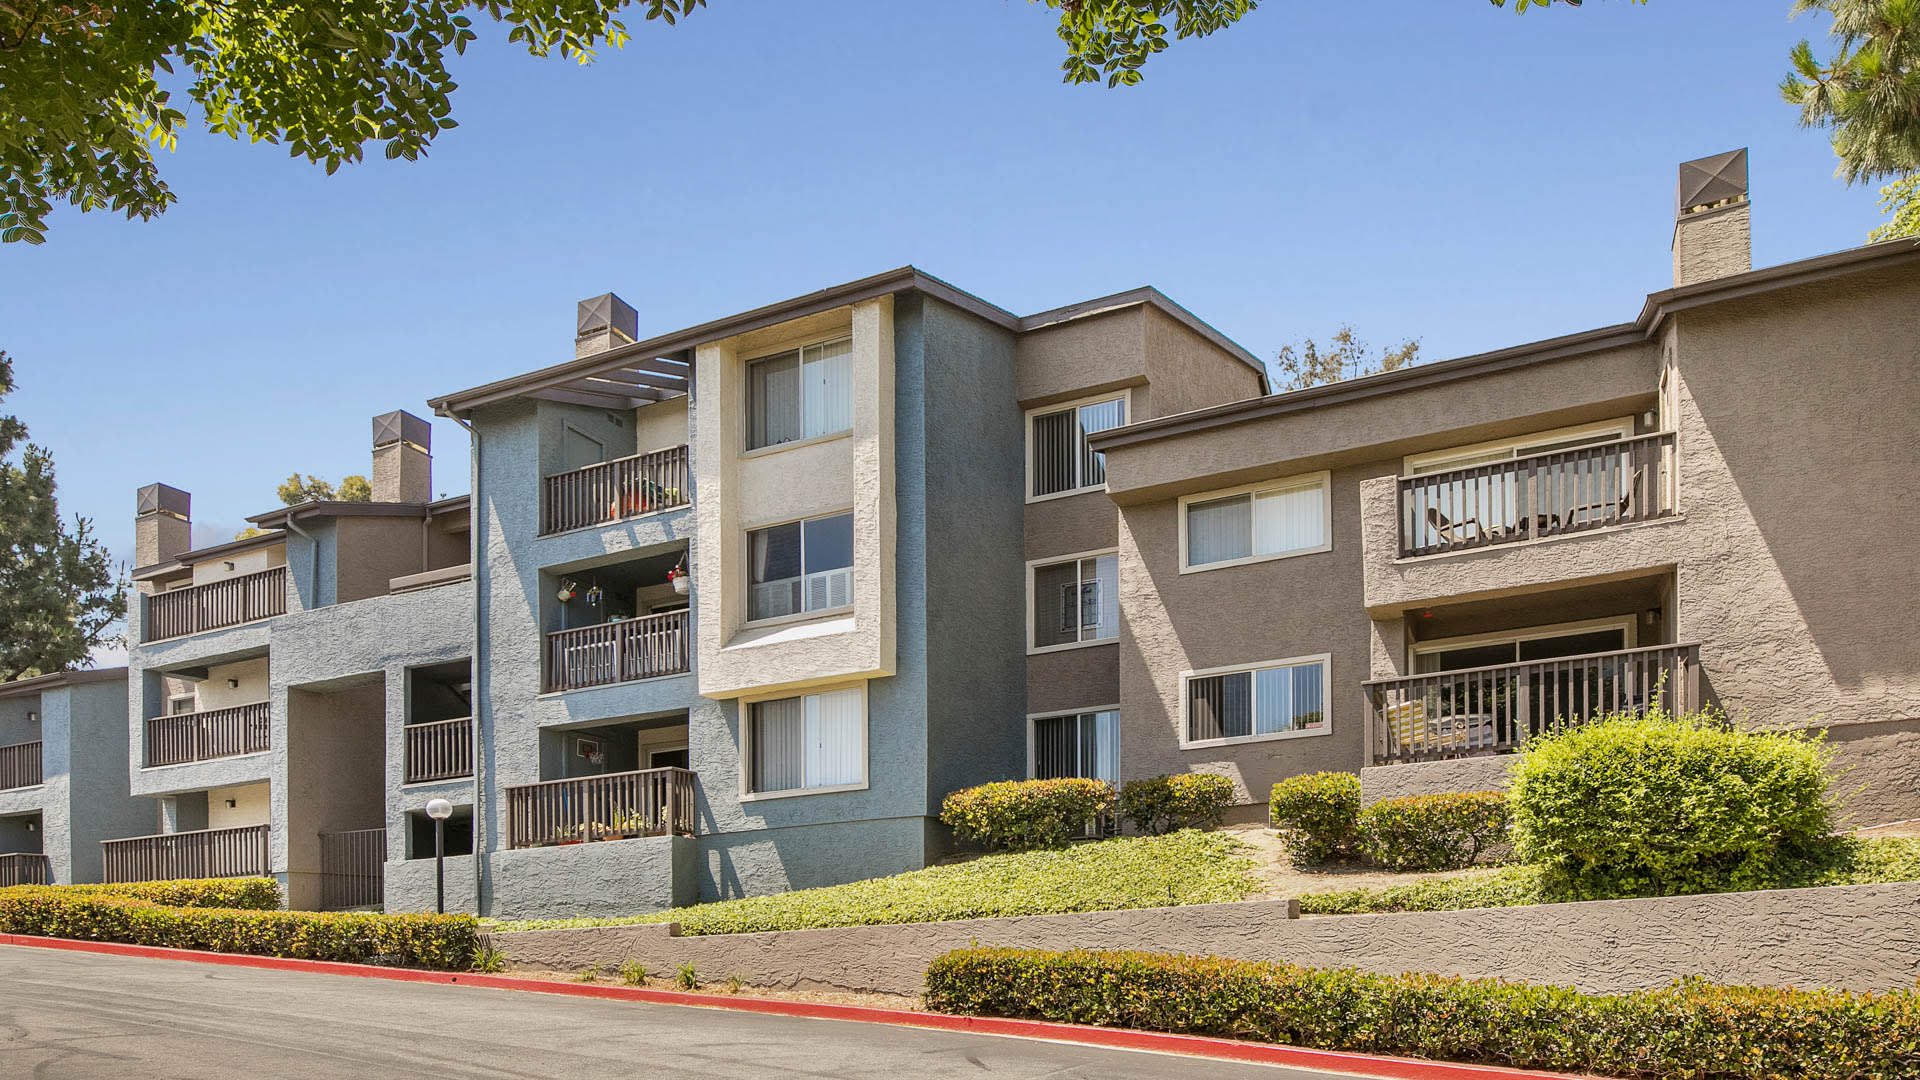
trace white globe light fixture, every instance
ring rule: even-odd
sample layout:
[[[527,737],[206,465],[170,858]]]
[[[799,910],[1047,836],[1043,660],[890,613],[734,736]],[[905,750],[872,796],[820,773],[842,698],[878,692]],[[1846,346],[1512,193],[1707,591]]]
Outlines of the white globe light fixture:
[[[437,797],[428,801],[425,807],[426,814],[434,821],[436,877],[436,911],[441,914],[445,914],[444,843],[445,822],[453,813],[453,805],[446,799]]]

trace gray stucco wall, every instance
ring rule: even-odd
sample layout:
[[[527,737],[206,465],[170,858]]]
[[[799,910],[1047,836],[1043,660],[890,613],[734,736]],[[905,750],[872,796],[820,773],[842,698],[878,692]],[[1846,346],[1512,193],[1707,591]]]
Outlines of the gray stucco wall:
[[[699,897],[698,844],[693,838],[663,836],[604,842],[496,851],[489,856],[490,914],[501,919],[520,919],[643,914],[692,903]]]
[[[66,777],[67,847],[70,854],[70,870],[63,873],[56,868],[54,880],[61,883],[88,883],[102,880],[101,840],[152,834],[157,828],[157,810],[154,800],[129,796],[128,744],[125,738],[127,688],[121,680],[73,686],[59,693],[66,695],[69,733],[63,753]],[[50,775],[63,762],[57,749],[45,761]]]
[[[430,857],[422,859],[389,859],[384,868],[384,910],[390,912],[433,912],[436,905],[435,861]],[[475,874],[475,856],[452,856],[445,860],[445,888],[446,910],[451,913],[477,913],[474,884]],[[390,855],[398,850],[390,848]]]
[[[1920,974],[1920,884],[1909,883],[1440,912],[1290,919],[1286,900],[1069,915],[699,937],[674,937],[665,925],[495,934],[493,940],[514,963],[559,970],[610,969],[635,958],[661,976],[688,962],[707,980],[738,973],[749,985],[918,995],[928,962],[946,951],[977,945],[1065,949],[1136,949],[1366,970],[1386,974],[1421,972],[1568,986],[1598,994],[1658,987],[1692,974],[1723,983],[1883,991],[1910,988]]]

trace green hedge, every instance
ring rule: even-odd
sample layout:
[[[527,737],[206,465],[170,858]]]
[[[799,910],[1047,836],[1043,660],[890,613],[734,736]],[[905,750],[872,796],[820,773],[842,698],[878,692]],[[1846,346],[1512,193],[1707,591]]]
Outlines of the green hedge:
[[[1563,988],[1424,975],[1381,976],[1349,969],[1319,970],[1288,965],[1141,953],[974,949],[949,953],[935,960],[926,977],[926,1004],[931,1010],[1267,1041],[1315,1048],[1638,1078],[1723,1078],[1743,1080],[1889,1080],[1920,1076],[1920,998],[1911,991],[1877,994],[1718,986],[1694,980],[1657,990],[1615,995],[1587,995]]]
[[[223,878],[219,879],[185,879],[128,883],[49,886],[67,891],[136,898],[167,906],[259,910],[278,910],[282,905],[282,895],[277,882],[270,878]]]
[[[1510,817],[1507,796],[1500,791],[1422,795],[1384,800],[1362,810],[1357,822],[1362,850],[1378,864],[1397,871],[1429,871],[1462,869],[1473,865],[1483,853],[1506,839]]]
[[[1270,820],[1295,863],[1309,865],[1354,854],[1359,837],[1358,820],[1361,809],[1361,788],[1357,774],[1338,772],[1322,772],[1292,777],[1273,785],[1269,803]]]
[[[20,886],[0,890],[0,932],[199,950],[462,971],[469,966],[478,943],[478,923],[472,916],[309,912],[166,906],[133,896],[115,895],[85,887]]]
[[[1024,851],[1063,846],[1100,814],[1111,811],[1114,803],[1114,788],[1104,781],[1080,778],[1060,778],[1039,780],[996,782],[954,792],[943,801],[941,821],[954,828],[959,835],[990,850]]]
[[[1202,772],[1151,777],[1127,782],[1121,788],[1118,800],[1119,813],[1146,835],[1160,835],[1188,828],[1217,828],[1222,824],[1227,808],[1233,804],[1234,794],[1233,781],[1222,775]]]

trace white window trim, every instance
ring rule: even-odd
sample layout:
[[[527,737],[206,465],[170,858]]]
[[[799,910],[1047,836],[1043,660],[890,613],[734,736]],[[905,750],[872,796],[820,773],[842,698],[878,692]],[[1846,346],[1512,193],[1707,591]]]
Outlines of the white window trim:
[[[677,741],[646,745],[640,748],[643,753],[647,755],[648,761],[646,768],[656,768],[651,763],[652,754],[685,751],[690,752],[690,746],[688,740],[682,739]]]
[[[809,347],[829,345],[845,340],[853,347],[853,334],[850,328],[823,337],[811,335],[795,338],[791,343],[767,349],[740,361],[740,394],[741,442],[738,456],[743,459],[849,437],[854,433],[852,417],[846,429],[816,436],[758,447],[748,446],[751,436],[750,393],[750,369],[755,363],[776,358],[788,352],[802,352]]]
[[[166,716],[174,716],[191,715],[197,713],[197,698],[194,693],[190,693],[168,695],[166,699]],[[182,700],[193,706],[184,712],[175,712],[173,706]]]
[[[1230,665],[1182,672],[1179,678],[1179,749],[1186,750],[1329,735],[1334,731],[1334,718],[1330,652],[1243,664]],[[1202,740],[1190,740],[1190,699],[1188,687],[1191,679],[1304,665],[1317,662],[1322,668],[1323,722],[1319,729],[1278,732]]]
[[[1119,636],[1062,643],[1050,646],[1036,646],[1034,631],[1036,610],[1035,591],[1035,574],[1039,567],[1071,562],[1108,555],[1117,556],[1119,550],[1115,547],[1029,560],[1026,565],[1026,640],[1028,656],[1099,646],[1118,645]],[[1113,601],[1118,615],[1118,582],[1116,569],[1115,594]],[[1065,715],[1065,713],[1050,713],[1045,715]]]
[[[1086,486],[1037,496],[1033,494],[1033,463],[1032,424],[1035,417],[1118,400],[1124,402],[1125,426],[1136,422],[1132,397],[1132,387],[1127,387],[1118,392],[1108,392],[1071,400],[1055,402],[1026,410],[1023,416],[1023,449],[1024,453],[1023,488],[1026,503],[1038,503],[1093,492],[1103,492],[1108,489],[1104,480],[1098,485]]]
[[[1109,704],[1028,714],[1026,726],[1026,778],[1036,779],[1035,740],[1037,722],[1042,720],[1104,712],[1120,712],[1120,703]],[[1116,749],[1116,774],[1120,773],[1121,756],[1124,752],[1125,740],[1124,729],[1116,725],[1119,745]]]
[[[848,613],[854,610],[855,604],[850,604],[758,619],[746,618],[741,624],[741,630],[753,629],[827,618]],[[750,562],[751,533],[796,523],[802,523],[802,537],[801,564],[804,572],[804,522],[857,513],[855,507],[849,507],[822,513],[784,519],[743,529],[743,562]],[[747,592],[742,595],[743,605],[750,605],[752,584],[750,580],[746,585]],[[857,578],[858,559],[856,550],[854,562],[846,569]]]
[[[871,725],[869,684],[863,680],[743,696],[739,699],[741,746],[739,789],[739,802],[755,802],[868,790],[870,785],[871,769],[870,755]],[[855,688],[860,691],[862,716],[860,757],[863,775],[858,783],[814,788],[794,788],[765,792],[750,791],[752,775],[752,729],[751,706],[760,702],[825,694]]]
[[[1180,574],[1196,573],[1321,553],[1332,550],[1333,523],[1330,470],[1315,472],[1179,497],[1177,508]],[[1242,558],[1197,565],[1189,564],[1188,508],[1190,504],[1267,491],[1310,487],[1318,483],[1321,493],[1324,542],[1320,546],[1267,554],[1257,554]]]
[[[1545,430],[1514,437],[1493,440],[1406,456],[1403,460],[1402,478],[1414,477],[1416,468],[1426,468],[1430,472],[1447,470],[1441,467],[1452,461],[1540,442],[1552,442],[1610,434],[1619,439],[1632,438],[1634,431],[1634,418],[1627,416],[1604,421]]]
[[[1637,648],[1638,616],[1632,614],[1594,619],[1533,626],[1512,630],[1425,640],[1412,643],[1409,650],[1409,669],[1416,667],[1418,656],[1475,646],[1518,642],[1605,629],[1619,628],[1624,630],[1625,649]]]

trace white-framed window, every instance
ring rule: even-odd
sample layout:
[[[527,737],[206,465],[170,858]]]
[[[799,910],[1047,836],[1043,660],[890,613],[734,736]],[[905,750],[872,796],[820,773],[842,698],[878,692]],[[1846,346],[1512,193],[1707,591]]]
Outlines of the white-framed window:
[[[1042,652],[1118,640],[1117,550],[1089,552],[1062,558],[1029,562],[1029,652]]]
[[[1630,416],[1602,422],[1542,431],[1515,438],[1496,440],[1408,456],[1404,460],[1404,475],[1411,476],[1497,462],[1629,438],[1633,435],[1633,421]]]
[[[1414,643],[1411,648],[1413,670],[1418,675],[1631,649],[1637,646],[1637,620],[1633,614],[1613,617],[1529,627],[1494,633],[1433,639]]]
[[[1182,747],[1198,747],[1328,734],[1331,730],[1327,701],[1330,655],[1322,654],[1247,665],[1182,673]]]
[[[867,783],[867,704],[864,685],[746,703],[745,776],[746,795],[797,794],[864,788]]]
[[[841,337],[749,361],[746,365],[747,451],[846,432],[852,428],[852,337]]]
[[[1086,711],[1038,715],[1029,718],[1029,777],[1035,779],[1074,777],[1098,779],[1117,783],[1120,746],[1119,713],[1117,705]]]
[[[167,700],[167,714],[175,716],[193,714],[196,710],[196,696],[190,693],[169,696]]]
[[[1105,488],[1105,455],[1093,452],[1086,443],[1089,435],[1127,424],[1130,407],[1130,393],[1115,394],[1032,410],[1027,413],[1028,469],[1028,502]]]
[[[1321,472],[1185,497],[1179,501],[1182,573],[1327,551],[1331,546],[1331,474]]]
[[[748,622],[755,622],[852,606],[853,512],[847,511],[748,531]]]

